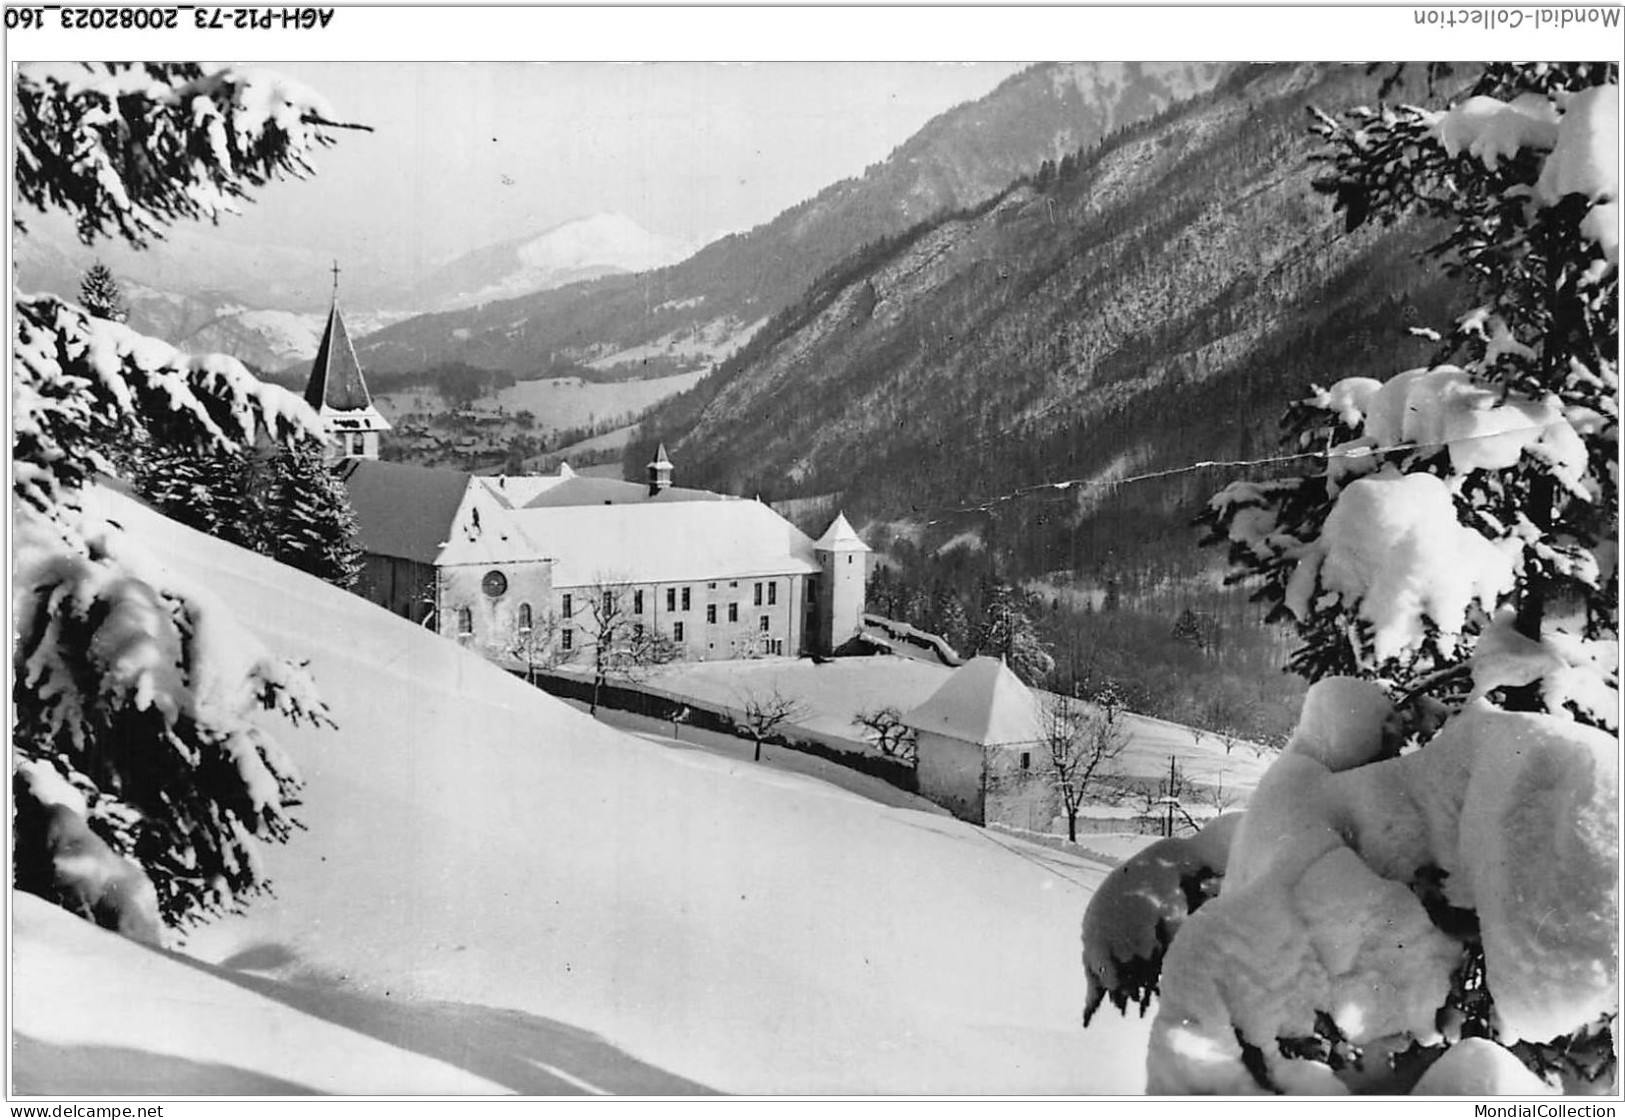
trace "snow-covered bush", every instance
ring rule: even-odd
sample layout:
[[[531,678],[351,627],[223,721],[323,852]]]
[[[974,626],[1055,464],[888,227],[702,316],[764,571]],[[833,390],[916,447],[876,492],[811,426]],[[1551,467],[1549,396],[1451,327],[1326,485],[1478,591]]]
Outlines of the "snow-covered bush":
[[[1474,302],[1441,332],[1434,365],[1319,387],[1287,413],[1292,450],[1321,463],[1305,477],[1234,483],[1214,498],[1205,519],[1237,570],[1301,637],[1290,665],[1315,682],[1289,747],[1263,779],[1234,838],[1180,878],[1222,878],[1216,898],[1193,896],[1162,943],[1120,916],[1146,909],[1127,887],[1156,869],[1131,865],[1094,898],[1084,927],[1092,1002],[1141,1003],[1160,991],[1148,1065],[1152,1092],[1522,1091],[1605,1087],[1613,1075],[1612,1024],[1617,1012],[1617,628],[1618,74],[1614,65],[1490,66],[1462,101],[1438,112],[1412,107],[1355,110],[1344,122],[1317,113],[1328,172],[1318,183],[1357,224],[1421,213],[1446,225],[1432,255],[1466,281]]]
[[[300,397],[260,382],[230,357],[194,357],[53,297],[17,295],[13,362],[14,765],[27,768],[29,797],[43,787],[73,793],[48,802],[83,818],[101,841],[141,866],[170,925],[216,912],[263,886],[255,843],[289,835],[298,780],[292,765],[254,716],[268,710],[294,721],[327,719],[303,668],[267,654],[203,588],[182,585],[98,512],[92,480],[108,467],[105,449],[138,432],[163,445],[232,449],[264,435],[286,445],[321,443],[320,419]],[[280,175],[304,173],[329,115],[318,98],[270,74],[183,66],[114,64],[65,68],[18,68],[15,175],[24,202],[71,212],[85,241],[113,232],[139,246],[176,217],[216,216],[250,187]],[[49,846],[42,837],[18,836],[17,852]],[[31,882],[19,866],[19,885],[49,894],[54,884]]]
[[[1465,965],[1480,960],[1480,988],[1493,994],[1493,1011],[1471,1027],[1507,1047],[1577,1040],[1576,1052],[1615,1009],[1615,884],[1618,870],[1616,745],[1610,735],[1556,716],[1502,711],[1475,700],[1420,751],[1385,759],[1392,710],[1378,685],[1329,677],[1313,686],[1288,750],[1268,771],[1233,837],[1218,897],[1189,918],[1166,952],[1148,1069],[1151,1092],[1396,1091],[1462,1033],[1447,1013]]]

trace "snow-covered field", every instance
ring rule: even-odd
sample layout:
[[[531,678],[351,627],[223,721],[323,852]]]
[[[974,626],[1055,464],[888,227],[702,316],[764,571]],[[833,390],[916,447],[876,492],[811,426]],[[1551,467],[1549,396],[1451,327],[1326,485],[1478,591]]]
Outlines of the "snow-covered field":
[[[575,378],[549,378],[518,382],[476,402],[472,411],[482,416],[496,416],[499,406],[510,419],[516,412],[529,411],[535,416],[538,429],[544,431],[586,426],[620,417],[634,417],[664,399],[692,387],[704,373],[694,372],[665,377],[623,382],[598,383]],[[386,417],[398,422],[413,412],[440,413],[450,409],[437,390],[415,387],[375,393],[374,403]]]
[[[820,665],[808,660],[766,659],[677,663],[646,679],[649,685],[709,704],[743,707],[743,699],[753,693],[768,695],[776,690],[799,701],[809,715],[795,722],[809,730],[855,739],[861,738],[851,719],[857,713],[889,705],[905,712],[928,699],[954,671],[948,667],[905,658],[881,656],[838,660]],[[1219,783],[1242,798],[1255,786],[1275,755],[1246,742],[1234,742],[1228,754],[1216,736],[1155,718],[1129,714],[1124,717],[1130,740],[1116,767],[1118,774],[1138,778],[1155,778],[1166,775],[1172,755],[1187,779],[1211,785]]]
[[[1105,869],[942,818],[877,804],[801,775],[740,767],[708,754],[666,749],[602,726],[453,646],[352,597],[107,495],[114,517],[185,578],[212,586],[274,650],[309,659],[340,730],[277,729],[309,781],[300,813],[309,830],[265,854],[276,896],[192,933],[181,948],[213,973],[67,922],[26,899],[14,905],[16,1083],[34,1093],[136,1092],[141,1086],[108,1084],[112,1049],[183,1091],[266,1093],[275,1082],[322,1090],[482,1091],[482,1080],[535,1093],[537,1065],[599,1089],[629,1060],[717,1091],[753,1093],[1129,1093],[1143,1089],[1146,1024],[1131,1018],[1078,1027],[1084,989],[1077,938],[1081,913]],[[483,1028],[423,1059],[396,1052],[422,1038],[400,1021],[457,1004]],[[503,1049],[528,1056],[530,1080],[480,1056]],[[537,1042],[536,1021],[559,1025],[558,1043]],[[321,1041],[289,1049],[289,1031]]]
[[[361,1094],[485,1094],[507,1092],[502,1086],[453,1066],[390,1045],[216,976],[179,957],[160,953],[100,929],[27,893],[12,895],[16,1021],[12,1091],[23,1094],[283,1094],[317,1092]]]
[[[728,318],[709,321],[682,331],[672,332],[649,343],[626,348],[600,356],[587,363],[590,367],[607,370],[620,366],[635,366],[652,358],[699,360],[714,364],[725,360],[747,343],[766,322],[766,318],[742,325],[736,319]]]
[[[528,410],[535,414],[542,426],[552,429],[581,426],[619,416],[634,416],[668,397],[691,388],[704,374],[703,370],[665,377],[631,381],[600,383],[574,378],[556,378],[522,381],[503,389],[496,395],[494,403],[509,412]],[[481,402],[481,409],[490,410],[494,405],[489,400]]]

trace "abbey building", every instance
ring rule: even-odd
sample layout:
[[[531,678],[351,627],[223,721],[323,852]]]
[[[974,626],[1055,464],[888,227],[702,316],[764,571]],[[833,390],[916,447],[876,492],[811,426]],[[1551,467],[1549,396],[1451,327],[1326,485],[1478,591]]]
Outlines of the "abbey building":
[[[568,660],[599,638],[612,611],[626,631],[659,636],[676,656],[693,659],[835,654],[854,642],[861,628],[869,550],[842,514],[816,542],[760,501],[673,485],[674,466],[663,445],[649,465],[646,483],[576,475],[565,465],[553,476],[488,476],[381,461],[378,448],[389,423],[376,411],[335,303],[305,395],[329,425],[341,476],[357,515],[364,567],[357,593],[497,660]]]

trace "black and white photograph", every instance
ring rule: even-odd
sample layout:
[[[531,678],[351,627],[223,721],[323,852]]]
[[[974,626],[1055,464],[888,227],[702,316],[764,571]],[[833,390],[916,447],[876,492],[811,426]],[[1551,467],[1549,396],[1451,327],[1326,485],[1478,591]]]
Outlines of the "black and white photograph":
[[[480,8],[6,6],[11,141],[10,788],[6,1093],[12,1115],[180,1117],[254,1102],[722,1098],[1464,1098],[1502,1116],[1614,1116],[1619,988],[1619,8]]]

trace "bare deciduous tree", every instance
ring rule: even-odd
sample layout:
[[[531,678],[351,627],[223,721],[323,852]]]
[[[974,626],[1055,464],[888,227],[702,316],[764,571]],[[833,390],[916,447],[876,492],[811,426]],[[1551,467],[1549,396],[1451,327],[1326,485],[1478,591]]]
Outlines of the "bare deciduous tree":
[[[760,762],[763,741],[785,724],[801,718],[805,710],[798,700],[784,695],[776,688],[766,695],[753,692],[745,694],[739,701],[741,714],[738,724],[753,741],[755,749],[753,761]]]
[[[1210,806],[1219,814],[1226,813],[1241,801],[1240,795],[1232,788],[1227,790],[1224,785],[1224,776],[1222,770],[1214,783],[1206,786],[1194,786],[1193,791],[1194,800],[1199,804]]]
[[[634,589],[628,581],[611,576],[601,576],[587,592],[587,608],[583,652],[590,660],[593,673],[593,685],[590,714],[596,714],[602,688],[609,678],[635,679],[647,670],[674,660],[677,655],[676,647],[633,611]]]
[[[562,621],[556,611],[549,609],[530,616],[528,620],[523,616],[516,618],[508,635],[505,652],[525,666],[527,681],[534,684],[534,672],[537,667],[550,668],[558,663],[560,654],[556,644]]]
[[[1159,780],[1155,791],[1145,788],[1140,789],[1141,815],[1148,818],[1158,816],[1162,818],[1162,836],[1174,837],[1181,821],[1195,833],[1201,827],[1186,808],[1186,799],[1196,804],[1207,803],[1219,807],[1219,800],[1213,800],[1196,785],[1187,779],[1177,756],[1170,754],[1168,775]],[[1222,780],[1218,791],[1222,797]]]
[[[1041,723],[1047,755],[1046,776],[1061,798],[1068,825],[1068,839],[1076,842],[1076,820],[1086,796],[1129,743],[1118,705],[1092,706],[1073,698],[1053,694],[1041,701]]]
[[[857,713],[852,720],[853,726],[862,728],[866,737],[880,753],[911,765],[915,763],[917,756],[916,735],[914,729],[903,723],[899,709],[894,706],[884,706],[877,709]]]

